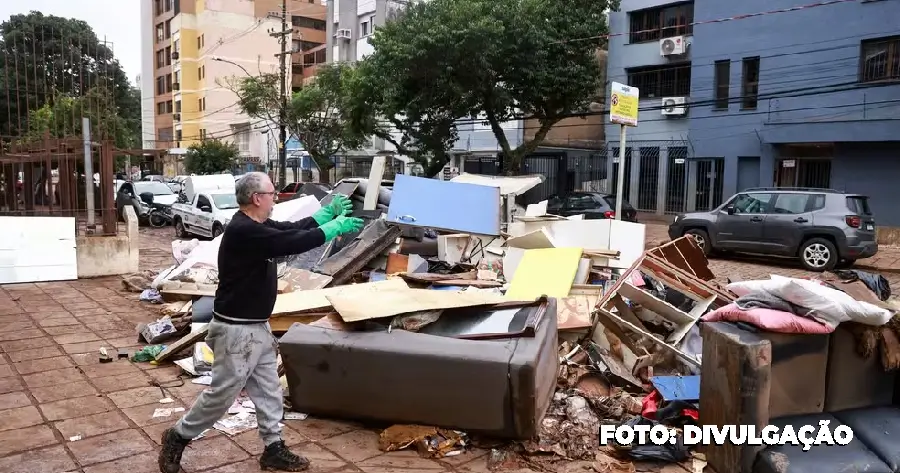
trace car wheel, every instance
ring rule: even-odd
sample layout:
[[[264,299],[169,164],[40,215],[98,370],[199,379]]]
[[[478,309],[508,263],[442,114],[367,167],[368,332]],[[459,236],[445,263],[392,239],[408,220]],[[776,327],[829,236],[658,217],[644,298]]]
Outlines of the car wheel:
[[[712,246],[710,242],[708,234],[705,230],[699,229],[690,229],[685,232],[684,235],[690,235],[697,243],[706,256],[709,256],[712,252]]]
[[[176,238],[185,238],[188,236],[182,220],[180,218],[176,218],[174,224]]]
[[[219,224],[218,223],[213,226],[212,233],[212,237],[215,238],[219,236],[224,232],[224,228]]]
[[[802,266],[807,270],[819,272],[826,271],[834,269],[839,260],[836,248],[832,242],[822,238],[812,238],[801,245],[799,255]]]

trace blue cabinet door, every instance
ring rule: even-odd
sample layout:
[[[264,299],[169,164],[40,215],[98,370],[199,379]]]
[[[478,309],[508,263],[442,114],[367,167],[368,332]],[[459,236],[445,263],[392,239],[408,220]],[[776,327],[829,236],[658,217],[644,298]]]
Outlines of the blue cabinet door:
[[[388,221],[399,224],[484,235],[500,235],[500,189],[496,187],[446,181],[403,175],[397,175],[395,179],[388,214]]]

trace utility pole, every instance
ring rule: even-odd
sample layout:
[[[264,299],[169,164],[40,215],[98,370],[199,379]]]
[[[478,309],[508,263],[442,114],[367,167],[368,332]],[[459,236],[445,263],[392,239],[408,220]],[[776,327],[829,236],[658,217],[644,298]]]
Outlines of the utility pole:
[[[286,174],[287,168],[286,164],[287,156],[286,143],[287,139],[286,132],[286,123],[287,91],[286,87],[288,48],[287,31],[287,0],[282,0],[280,43],[281,45],[280,59],[281,105],[279,109],[279,145],[280,149],[279,156],[279,190],[286,186]]]

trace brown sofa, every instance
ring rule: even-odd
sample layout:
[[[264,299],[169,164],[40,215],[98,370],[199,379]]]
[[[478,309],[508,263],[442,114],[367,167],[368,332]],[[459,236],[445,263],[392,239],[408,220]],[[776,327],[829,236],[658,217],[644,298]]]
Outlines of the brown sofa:
[[[900,407],[895,402],[896,374],[883,371],[878,355],[866,360],[856,353],[856,340],[847,329],[840,327],[831,335],[792,335],[761,332],[726,322],[702,323],[703,350],[700,397],[700,423],[714,425],[745,424],[756,425],[758,431],[767,425],[786,426],[818,425],[821,420],[829,420],[832,431],[836,426],[847,425],[853,429],[854,437],[849,445],[815,446],[805,453],[800,446],[740,446],[728,445],[704,447],[709,466],[719,473],[810,473],[853,472],[886,473],[900,472]]]
[[[552,297],[533,305],[531,309],[542,312],[532,336],[485,340],[469,340],[402,331],[345,332],[295,323],[280,340],[280,349],[285,367],[290,399],[295,410],[316,415],[381,422],[431,425],[508,438],[530,438],[536,434],[554,393],[559,365],[557,338],[557,302]],[[449,310],[441,317],[451,319],[461,315]]]

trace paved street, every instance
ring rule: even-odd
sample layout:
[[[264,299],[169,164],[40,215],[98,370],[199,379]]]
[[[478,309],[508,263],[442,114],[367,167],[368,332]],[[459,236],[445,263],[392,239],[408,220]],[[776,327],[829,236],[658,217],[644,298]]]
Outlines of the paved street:
[[[137,348],[134,324],[156,319],[155,306],[138,302],[136,293],[122,292],[119,277],[67,282],[4,286],[0,291],[0,472],[62,473],[67,472],[101,473],[106,472],[155,473],[160,433],[179,416],[152,417],[157,407],[189,407],[203,387],[186,381],[174,365],[156,366],[124,360],[99,364],[98,351],[101,346],[132,351]],[[487,452],[479,451],[438,461],[423,459],[413,452],[381,453],[377,448],[377,431],[356,424],[311,418],[303,421],[285,421],[286,442],[313,460],[312,472],[487,472]],[[209,436],[194,443],[185,454],[184,467],[187,472],[237,473],[258,471],[256,461],[262,447],[255,430],[231,438],[212,430]],[[733,279],[764,278],[774,272],[787,275],[808,275],[793,264],[774,266],[745,258],[737,260],[712,260],[712,268],[720,277]],[[142,269],[158,269],[170,264],[171,228],[142,230]],[[649,225],[648,243],[666,240],[664,225]],[[892,284],[900,283],[900,274],[889,274]],[[171,404],[159,404],[159,400],[168,397],[175,401]]]

